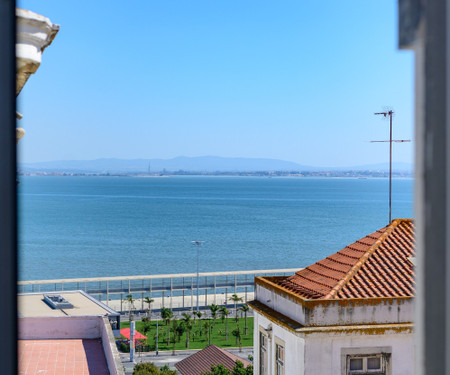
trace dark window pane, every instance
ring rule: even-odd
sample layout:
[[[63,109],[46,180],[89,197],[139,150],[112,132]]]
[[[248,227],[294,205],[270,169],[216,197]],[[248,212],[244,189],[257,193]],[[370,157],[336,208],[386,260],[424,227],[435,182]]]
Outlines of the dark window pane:
[[[381,368],[381,358],[379,357],[372,357],[367,359],[367,369],[370,370],[377,370]]]
[[[354,359],[350,359],[350,369],[351,371],[362,370],[363,368],[363,359],[361,358],[352,358]]]

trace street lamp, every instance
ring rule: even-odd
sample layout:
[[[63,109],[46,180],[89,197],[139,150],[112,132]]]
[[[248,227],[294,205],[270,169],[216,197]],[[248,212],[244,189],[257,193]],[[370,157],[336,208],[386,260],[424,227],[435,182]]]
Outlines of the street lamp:
[[[191,241],[192,244],[196,245],[197,251],[197,311],[199,311],[199,249],[200,245],[205,241]]]

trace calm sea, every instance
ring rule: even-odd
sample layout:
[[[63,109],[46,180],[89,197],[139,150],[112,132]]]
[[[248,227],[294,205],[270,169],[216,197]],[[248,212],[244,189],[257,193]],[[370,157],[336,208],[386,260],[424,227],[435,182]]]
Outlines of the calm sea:
[[[386,225],[388,220],[388,181],[383,179],[291,178],[225,177],[168,177],[142,178],[120,177],[21,177],[19,189],[19,278],[23,280],[196,272],[196,250],[191,240],[202,240],[199,272],[214,271],[303,267],[341,249],[348,244]],[[395,179],[393,183],[393,218],[411,218],[413,214],[413,179]]]

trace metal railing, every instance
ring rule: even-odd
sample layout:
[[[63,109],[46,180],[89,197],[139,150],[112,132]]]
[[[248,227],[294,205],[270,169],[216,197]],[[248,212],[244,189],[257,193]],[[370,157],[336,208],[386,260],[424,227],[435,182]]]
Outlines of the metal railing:
[[[125,296],[132,295],[138,302],[137,310],[145,311],[144,298],[148,297],[156,301],[151,307],[157,309],[163,307],[186,309],[194,309],[197,293],[197,274],[193,273],[183,274],[151,275],[66,279],[18,281],[18,293],[82,290],[108,305],[113,301],[119,302],[121,307],[116,310],[124,311]],[[246,302],[249,294],[254,292],[254,278],[258,276],[285,276],[294,274],[299,268],[281,269],[237,271],[200,273],[198,294],[203,307],[213,303],[221,305],[232,305],[229,301],[229,295],[236,293]]]

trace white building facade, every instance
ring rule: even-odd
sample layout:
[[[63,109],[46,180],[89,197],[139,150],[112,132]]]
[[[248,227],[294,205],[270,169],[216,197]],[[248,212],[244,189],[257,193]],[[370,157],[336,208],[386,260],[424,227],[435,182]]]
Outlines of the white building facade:
[[[413,266],[409,258],[414,255],[413,224],[411,220],[394,220],[390,225],[348,246],[339,252],[311,266],[299,271],[292,277],[263,277],[255,279],[255,300],[249,303],[254,311],[254,374],[265,375],[319,375],[336,374],[409,375],[414,373],[413,317],[414,313],[413,298]]]

